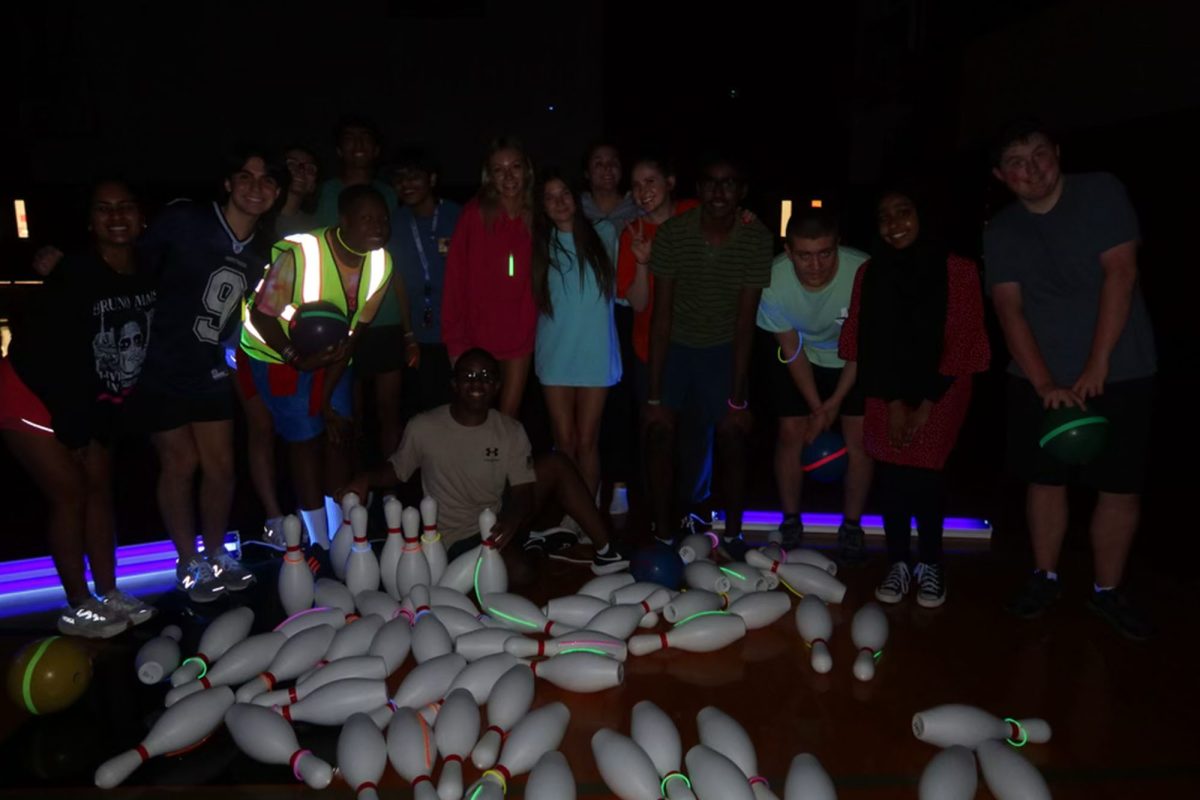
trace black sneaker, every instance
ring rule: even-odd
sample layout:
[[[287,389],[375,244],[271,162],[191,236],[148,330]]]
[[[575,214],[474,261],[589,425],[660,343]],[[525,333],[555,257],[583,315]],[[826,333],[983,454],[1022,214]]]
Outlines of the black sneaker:
[[[591,569],[594,574],[599,576],[619,572],[628,568],[630,563],[628,558],[624,557],[614,546],[610,545],[607,553],[602,555],[598,552],[593,556]]]
[[[779,540],[780,546],[786,550],[794,549],[800,546],[804,531],[802,521],[798,517],[794,519],[786,519],[779,525]]]
[[[935,608],[940,606],[946,601],[946,592],[943,567],[939,564],[918,563],[913,574],[917,581],[917,603],[924,608]]]
[[[910,590],[911,573],[906,562],[895,562],[882,582],[875,590],[875,596],[879,601],[889,604],[895,604],[901,602]]]
[[[1116,589],[1093,591],[1086,605],[1088,609],[1106,621],[1125,637],[1137,641],[1144,641],[1155,635],[1155,629],[1142,614],[1133,607],[1123,593]]]
[[[732,538],[721,537],[718,548],[730,561],[739,562],[744,562],[746,553],[748,552],[749,548],[743,537],[740,535]]]
[[[1034,619],[1040,617],[1058,598],[1061,593],[1061,586],[1059,580],[1049,578],[1046,573],[1040,570],[1035,570],[1021,589],[1005,606],[1005,610],[1014,615],[1026,619]]]
[[[539,552],[550,555],[569,549],[577,544],[579,540],[573,531],[560,527],[539,531],[531,531],[522,546],[526,551]]]
[[[855,565],[862,564],[867,559],[867,552],[865,544],[865,534],[860,524],[843,522],[838,530],[839,561],[846,565]]]

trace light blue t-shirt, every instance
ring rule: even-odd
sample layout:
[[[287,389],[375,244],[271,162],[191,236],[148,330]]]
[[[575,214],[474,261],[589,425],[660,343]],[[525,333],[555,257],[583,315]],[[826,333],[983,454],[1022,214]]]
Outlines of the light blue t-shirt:
[[[573,235],[554,230],[551,245],[551,264],[548,280],[553,316],[539,314],[535,347],[535,370],[540,382],[549,386],[607,387],[618,383],[622,373],[620,349],[613,317],[613,300],[602,292],[591,267],[585,264],[581,283],[580,266],[577,260]],[[610,223],[601,220],[595,227],[606,248],[615,240],[615,230]]]
[[[794,266],[786,253],[779,255],[772,264],[771,283],[762,293],[757,318],[757,326],[773,334],[795,329],[799,333],[806,358],[814,365],[836,369],[842,368],[845,363],[838,355],[838,347],[842,326],[848,316],[856,274],[870,256],[853,248],[839,246],[837,271],[831,281],[819,290],[805,288],[796,275]]]

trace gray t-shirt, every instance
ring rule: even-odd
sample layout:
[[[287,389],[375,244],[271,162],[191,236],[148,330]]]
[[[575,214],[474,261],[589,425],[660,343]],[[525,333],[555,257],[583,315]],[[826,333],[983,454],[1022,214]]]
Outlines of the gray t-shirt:
[[[1008,205],[991,220],[984,233],[984,256],[988,291],[998,283],[1019,283],[1024,314],[1056,384],[1070,387],[1084,370],[1095,333],[1104,275],[1099,256],[1110,248],[1139,238],[1138,221],[1120,180],[1108,173],[1065,175],[1063,193],[1053,208],[1042,215],[1028,211],[1019,201]],[[1156,353],[1152,328],[1140,287],[1135,284],[1128,321],[1110,357],[1108,383],[1147,377],[1156,372]],[[1024,377],[1014,360],[1008,372]]]

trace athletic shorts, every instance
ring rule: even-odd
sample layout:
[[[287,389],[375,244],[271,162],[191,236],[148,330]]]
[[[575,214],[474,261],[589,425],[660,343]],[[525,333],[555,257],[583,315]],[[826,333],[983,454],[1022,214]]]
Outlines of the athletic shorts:
[[[55,436],[52,427],[51,413],[34,393],[20,378],[6,357],[0,361],[0,430],[10,430],[50,437]]]
[[[326,370],[300,372],[287,365],[280,365],[249,358],[248,363],[256,390],[271,414],[276,432],[287,442],[301,442],[310,440],[325,432],[325,422],[321,407]],[[343,373],[331,397],[332,406],[337,414],[348,419],[352,417],[353,400],[352,391],[352,370],[348,368]]]
[[[762,359],[769,396],[767,403],[771,411],[778,417],[806,417],[813,411],[796,385],[786,364],[780,363],[772,340],[771,359]],[[840,368],[823,367],[814,364],[811,368],[819,397],[823,401],[828,399],[835,391],[842,372]],[[846,416],[863,416],[865,412],[865,400],[861,392],[860,385],[857,381],[852,387],[840,406],[840,414]]]

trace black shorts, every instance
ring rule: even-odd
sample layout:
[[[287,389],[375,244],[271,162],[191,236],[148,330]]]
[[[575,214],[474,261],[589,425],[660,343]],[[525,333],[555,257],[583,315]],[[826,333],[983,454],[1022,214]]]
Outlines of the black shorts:
[[[232,421],[235,413],[234,385],[231,378],[219,390],[188,394],[175,394],[142,384],[137,387],[131,398],[126,417],[130,426],[146,433],[158,433],[177,429],[190,423]]]
[[[1008,421],[1007,442],[1007,459],[1010,470],[1024,482],[1050,486],[1073,485],[1115,494],[1137,494],[1142,491],[1147,467],[1155,393],[1153,377],[1106,384],[1103,395],[1088,400],[1088,409],[1109,418],[1110,423],[1106,447],[1099,457],[1082,467],[1064,464],[1039,446],[1044,412],[1042,401],[1028,380],[1009,375],[1007,390]]]
[[[354,350],[353,364],[357,378],[401,370],[405,364],[405,354],[404,333],[401,325],[388,325],[379,327],[368,326],[359,334],[360,338]]]
[[[805,400],[791,375],[788,366],[779,361],[776,350],[777,346],[772,336],[770,360],[764,357],[761,361],[765,368],[771,409],[779,417],[806,417],[813,411]],[[811,368],[819,397],[824,401],[834,393],[842,372],[840,368],[821,367],[814,364]],[[856,382],[842,402],[839,413],[844,416],[862,416],[865,411],[865,402],[860,389],[860,385]]]
[[[417,368],[405,367],[402,380],[402,409],[406,419],[450,402],[451,396],[450,384],[452,372],[446,346],[442,344],[432,344],[420,343],[420,362]]]

